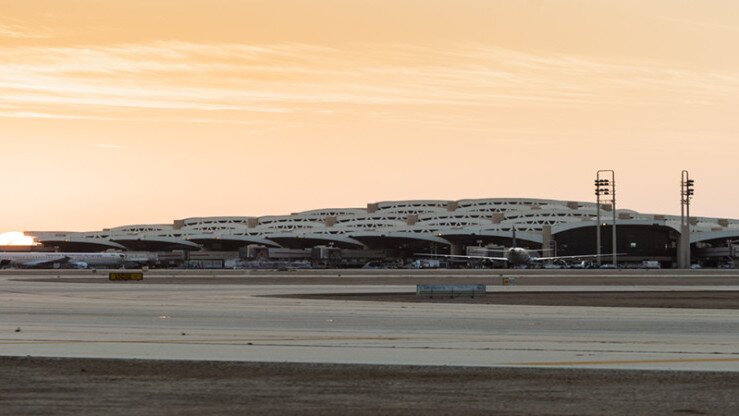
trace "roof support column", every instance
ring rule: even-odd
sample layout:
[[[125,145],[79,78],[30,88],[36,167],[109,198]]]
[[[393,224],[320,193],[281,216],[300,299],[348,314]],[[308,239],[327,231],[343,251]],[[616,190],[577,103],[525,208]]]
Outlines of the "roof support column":
[[[452,242],[450,246],[450,254],[453,255],[461,255],[465,254],[462,251],[463,247],[461,243],[456,243]]]
[[[552,257],[551,251],[553,247],[552,233],[552,229],[551,225],[544,225],[542,232],[543,237],[542,248],[542,252],[541,256],[546,257]]]

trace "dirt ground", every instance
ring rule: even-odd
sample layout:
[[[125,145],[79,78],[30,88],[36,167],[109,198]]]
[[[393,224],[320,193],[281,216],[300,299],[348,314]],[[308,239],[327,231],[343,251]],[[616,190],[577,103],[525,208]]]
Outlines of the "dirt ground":
[[[427,367],[262,363],[178,362],[119,360],[16,358],[0,358],[0,414],[5,415],[210,415],[278,415],[289,414],[312,415],[472,415],[493,414],[516,415],[739,415],[739,373],[719,373],[491,368]]]
[[[431,303],[450,303],[518,305],[567,306],[621,307],[678,308],[721,309],[739,309],[739,292],[733,291],[692,291],[606,292],[507,292],[495,291],[481,297],[460,297],[438,296],[432,297],[418,296],[414,293],[315,294],[303,295],[281,295],[277,297],[288,297],[306,299],[327,299],[341,301],[375,301],[398,302]]]

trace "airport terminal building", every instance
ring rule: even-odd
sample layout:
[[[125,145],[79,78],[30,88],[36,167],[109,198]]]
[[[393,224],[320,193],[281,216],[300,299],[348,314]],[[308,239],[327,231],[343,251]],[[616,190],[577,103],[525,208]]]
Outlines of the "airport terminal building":
[[[186,259],[250,258],[257,256],[300,258],[300,253],[316,253],[317,249],[329,252],[335,262],[359,264],[369,259],[409,259],[420,253],[486,255],[486,250],[512,246],[514,228],[518,246],[555,256],[594,254],[596,250],[597,208],[596,203],[535,199],[491,199],[391,201],[372,203],[363,208],[321,209],[291,214],[256,217],[211,217],[176,220],[171,224],[131,225],[91,232],[26,232],[46,248],[62,251],[95,251],[118,250],[132,252],[176,253]],[[616,213],[617,246],[614,252],[625,253],[618,261],[626,263],[657,261],[664,267],[675,267],[682,239],[679,216],[640,213],[620,208]],[[739,242],[739,220],[714,218],[691,217],[690,242],[692,262],[714,267],[731,264]],[[613,253],[611,235],[614,213],[609,205],[601,205],[602,253]]]

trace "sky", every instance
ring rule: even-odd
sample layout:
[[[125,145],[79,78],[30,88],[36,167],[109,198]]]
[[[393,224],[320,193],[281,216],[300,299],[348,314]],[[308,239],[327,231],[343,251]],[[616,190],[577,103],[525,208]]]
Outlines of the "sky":
[[[696,182],[694,215],[739,218],[739,193],[733,191],[739,144],[739,1],[723,0],[347,0],[0,0],[0,166],[3,178],[0,199],[0,230],[94,230],[127,224],[162,223],[193,216],[283,214],[318,208],[362,207],[382,200],[524,197],[593,201],[593,180],[597,169],[616,169],[619,207],[645,212],[678,214],[680,170],[689,169]]]

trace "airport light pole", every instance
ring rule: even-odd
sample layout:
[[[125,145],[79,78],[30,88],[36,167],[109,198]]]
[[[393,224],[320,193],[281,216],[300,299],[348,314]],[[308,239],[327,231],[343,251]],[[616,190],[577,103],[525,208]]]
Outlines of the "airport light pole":
[[[617,267],[617,257],[616,252],[617,240],[616,221],[617,223],[616,204],[615,170],[600,170],[596,172],[595,189],[597,208],[597,224],[596,229],[597,261],[599,266],[602,262],[601,255],[602,251],[601,234],[601,204],[604,202],[610,202],[613,216],[612,229],[612,264]],[[610,173],[610,179],[601,178],[602,175],[607,177]],[[602,202],[601,196],[605,197]]]
[[[690,179],[689,171],[683,170],[681,174],[681,250],[681,268],[689,268],[691,264],[690,239],[690,203],[694,193],[694,180]]]

